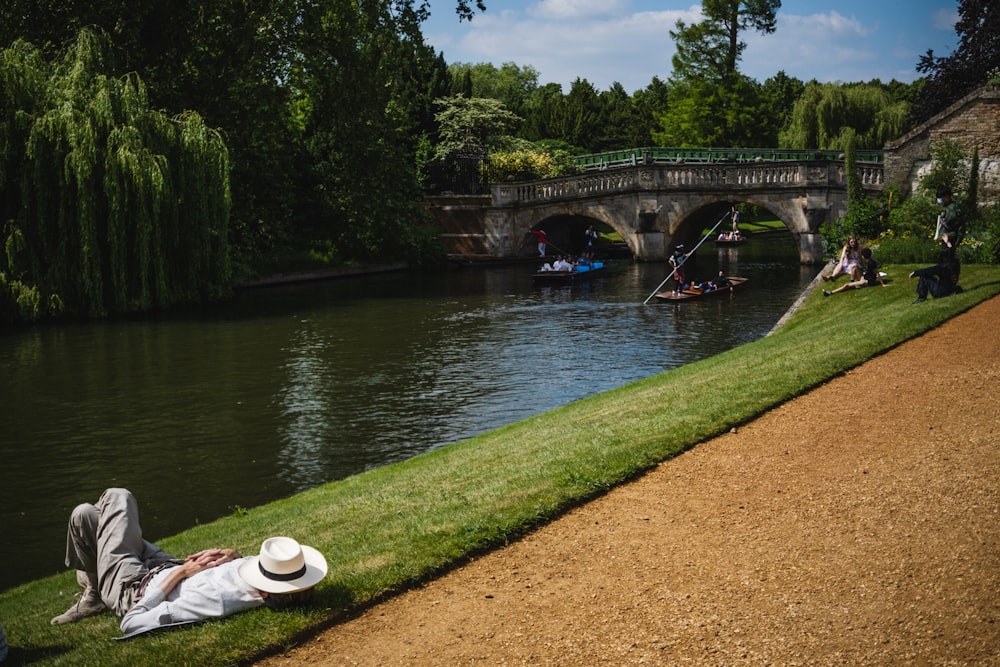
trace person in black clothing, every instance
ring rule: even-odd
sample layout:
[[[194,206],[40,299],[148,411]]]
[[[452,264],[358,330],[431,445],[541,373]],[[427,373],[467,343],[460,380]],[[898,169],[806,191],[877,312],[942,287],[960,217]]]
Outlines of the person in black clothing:
[[[720,270],[717,276],[709,282],[706,291],[712,291],[732,286],[728,278],[722,270]]]
[[[925,302],[928,294],[936,298],[940,298],[961,291],[958,285],[959,267],[954,245],[952,243],[948,234],[944,234],[938,263],[933,266],[917,270],[909,274],[910,280],[916,276],[919,280],[917,286],[917,298],[914,303]]]

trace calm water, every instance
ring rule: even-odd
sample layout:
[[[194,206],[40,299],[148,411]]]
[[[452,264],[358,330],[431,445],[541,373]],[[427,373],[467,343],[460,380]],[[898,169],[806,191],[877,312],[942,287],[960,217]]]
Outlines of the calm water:
[[[799,267],[797,250],[789,235],[755,239],[740,249],[715,250],[708,242],[697,253],[696,275],[711,276],[720,268],[752,279],[735,297],[675,305],[643,302],[666,275],[665,264],[610,263],[609,274],[575,286],[533,286],[529,266],[455,269],[438,275],[393,274],[247,292],[210,312],[140,321],[45,327],[0,336],[0,528],[6,536],[0,554],[0,589],[63,570],[66,516],[79,501],[94,501],[105,486],[127,486],[139,497],[145,535],[153,540],[232,512],[451,443],[594,393],[697,360],[764,336],[787,310],[818,269]]]

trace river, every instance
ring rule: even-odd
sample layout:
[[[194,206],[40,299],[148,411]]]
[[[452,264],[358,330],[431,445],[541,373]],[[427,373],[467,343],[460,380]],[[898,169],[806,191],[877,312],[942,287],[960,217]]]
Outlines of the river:
[[[531,280],[532,265],[460,268],[438,273],[393,273],[241,292],[229,302],[202,310],[147,319],[34,327],[0,335],[0,415],[0,525],[6,536],[0,555],[0,590],[63,570],[66,517],[76,503],[95,500],[106,486],[129,487],[139,499],[146,537],[154,541],[191,526],[463,439],[569,402],[718,353],[766,335],[819,270],[798,265],[798,250],[790,234],[759,236],[742,248],[716,249],[708,242],[697,252],[696,274],[711,277],[720,268],[751,281],[733,296],[683,304],[642,303],[666,276],[666,264],[611,260],[606,275],[572,286],[537,286]]]

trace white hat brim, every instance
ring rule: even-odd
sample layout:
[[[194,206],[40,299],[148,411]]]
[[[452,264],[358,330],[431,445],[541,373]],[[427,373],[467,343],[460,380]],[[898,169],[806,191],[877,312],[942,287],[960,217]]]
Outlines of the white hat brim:
[[[266,577],[261,571],[259,564],[259,556],[247,557],[238,569],[239,575],[248,583],[259,590],[271,593],[292,593],[310,588],[319,583],[327,575],[327,563],[325,558],[317,549],[304,545],[300,545],[304,556],[306,571],[301,577],[286,581],[279,581]]]

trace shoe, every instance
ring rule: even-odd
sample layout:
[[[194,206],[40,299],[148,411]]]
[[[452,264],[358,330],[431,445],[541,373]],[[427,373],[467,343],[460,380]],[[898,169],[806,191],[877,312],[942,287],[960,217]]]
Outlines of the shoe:
[[[832,292],[828,290],[823,290],[823,293],[824,297],[828,297],[831,296]]]
[[[100,598],[97,592],[92,588],[88,587],[83,593],[79,594],[79,598],[67,611],[51,620],[51,625],[59,625],[73,623],[88,617],[100,614],[109,609]]]
[[[825,275],[821,275],[822,280],[825,282],[832,280],[833,279]]]
[[[914,301],[912,302],[913,304],[925,302],[926,300],[927,299],[923,297],[919,297]]]

